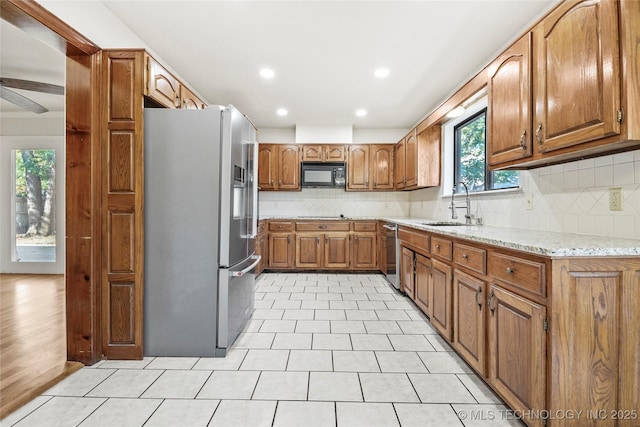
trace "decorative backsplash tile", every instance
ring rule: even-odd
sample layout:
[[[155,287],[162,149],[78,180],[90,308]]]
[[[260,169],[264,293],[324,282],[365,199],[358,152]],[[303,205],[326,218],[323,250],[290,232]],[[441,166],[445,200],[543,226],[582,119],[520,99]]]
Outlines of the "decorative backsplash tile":
[[[640,239],[640,150],[535,169],[521,172],[521,190],[515,191],[471,196],[472,213],[483,219],[485,224],[490,225],[546,231],[558,231],[582,234]],[[347,192],[336,189],[304,189],[299,192],[259,192],[259,207],[261,216],[336,216],[341,215],[367,217],[412,217],[442,219],[450,219],[449,198],[441,195],[441,187],[407,192]],[[610,186],[623,188],[623,211],[609,211],[609,190]],[[530,194],[533,198],[533,210],[527,210],[526,198]]]

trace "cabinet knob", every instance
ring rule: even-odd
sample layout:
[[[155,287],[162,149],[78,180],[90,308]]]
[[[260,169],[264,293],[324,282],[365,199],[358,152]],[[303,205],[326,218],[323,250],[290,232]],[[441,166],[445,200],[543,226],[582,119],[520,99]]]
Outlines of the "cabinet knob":
[[[507,267],[505,271],[506,274],[509,275],[513,274],[515,271],[512,269],[508,267]]]
[[[435,248],[438,252],[440,250],[441,246],[439,245],[435,245]]]
[[[468,260],[468,256],[467,254],[463,254],[462,257],[464,260]]]

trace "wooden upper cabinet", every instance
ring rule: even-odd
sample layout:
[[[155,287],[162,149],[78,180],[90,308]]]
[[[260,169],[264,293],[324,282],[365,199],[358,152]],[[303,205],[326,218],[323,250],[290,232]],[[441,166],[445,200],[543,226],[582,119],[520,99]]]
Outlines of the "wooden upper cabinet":
[[[434,125],[417,134],[418,161],[417,164],[417,181],[416,188],[439,186],[441,173],[441,125]]]
[[[185,86],[181,86],[180,89],[181,109],[202,109],[206,107],[206,104],[200,99],[190,90]]]
[[[404,141],[405,149],[405,188],[413,187],[418,185],[418,141],[416,128],[406,136]]]
[[[394,146],[389,144],[384,145],[370,145],[370,162],[369,175],[371,182],[371,189],[376,190],[394,190],[394,160],[393,156],[394,152]]]
[[[394,172],[395,180],[395,189],[404,189],[406,180],[405,175],[405,148],[404,139],[395,144],[394,155],[394,160],[395,168]]]
[[[532,153],[531,108],[531,52],[532,34],[529,32],[510,47],[489,66],[487,75],[488,85],[487,134],[487,152],[489,165],[494,166],[506,161],[510,161],[530,157]]]
[[[310,145],[306,144],[302,146],[302,154],[301,161],[308,162],[342,162],[346,160],[345,146],[338,144],[316,145]]]
[[[348,158],[347,175],[348,173],[347,186],[348,190],[369,190],[369,145],[362,145],[350,145],[348,151]]]
[[[145,85],[145,95],[149,97],[162,106],[166,108],[180,108],[181,104],[180,91],[180,82],[158,62],[149,55],[145,55],[146,64]]]
[[[277,165],[278,175],[278,190],[300,190],[300,172],[299,147],[295,145],[277,145],[278,149]]]
[[[535,77],[536,81],[534,97],[535,103],[534,134],[538,151],[542,153],[560,149],[620,133],[619,117],[621,89],[618,20],[618,2],[606,0],[573,0],[564,2],[534,28]],[[634,46],[629,49],[638,49],[637,39]],[[636,116],[628,119],[637,120]]]
[[[258,184],[259,190],[275,190],[276,188],[278,176],[277,169],[278,164],[277,159],[278,155],[277,151],[278,149],[278,145],[272,144],[259,144],[258,163]]]

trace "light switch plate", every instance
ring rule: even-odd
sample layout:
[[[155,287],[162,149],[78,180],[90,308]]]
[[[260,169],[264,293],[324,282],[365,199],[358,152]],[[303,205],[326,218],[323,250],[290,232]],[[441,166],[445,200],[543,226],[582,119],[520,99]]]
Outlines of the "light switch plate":
[[[612,187],[609,189],[610,203],[610,211],[623,211],[623,189],[619,187]]]
[[[525,198],[526,210],[533,210],[533,193],[528,192],[530,193],[525,193]]]

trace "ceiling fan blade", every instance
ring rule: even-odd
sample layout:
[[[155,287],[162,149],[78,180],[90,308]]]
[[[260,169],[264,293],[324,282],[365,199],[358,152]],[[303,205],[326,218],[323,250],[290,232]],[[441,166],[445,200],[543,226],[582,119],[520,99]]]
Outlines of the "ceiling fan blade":
[[[0,87],[0,98],[4,99],[26,110],[39,114],[49,111],[48,109],[37,103],[19,94],[4,87]]]
[[[41,82],[19,79],[10,78],[6,78],[0,77],[0,85],[5,87],[26,90],[60,95],[64,95],[64,86]]]

